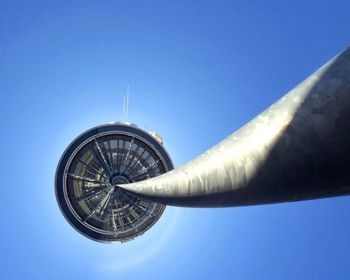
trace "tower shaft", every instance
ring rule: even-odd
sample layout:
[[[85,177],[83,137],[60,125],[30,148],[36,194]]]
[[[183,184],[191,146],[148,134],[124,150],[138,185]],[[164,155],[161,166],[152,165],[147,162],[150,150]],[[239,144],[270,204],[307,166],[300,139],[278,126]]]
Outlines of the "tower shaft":
[[[350,192],[350,48],[349,47],[328,62],[276,102],[241,128],[216,145],[194,159],[176,169],[155,178],[130,184],[121,185],[122,188],[154,201],[177,206],[204,207],[235,206],[292,201],[347,194]]]

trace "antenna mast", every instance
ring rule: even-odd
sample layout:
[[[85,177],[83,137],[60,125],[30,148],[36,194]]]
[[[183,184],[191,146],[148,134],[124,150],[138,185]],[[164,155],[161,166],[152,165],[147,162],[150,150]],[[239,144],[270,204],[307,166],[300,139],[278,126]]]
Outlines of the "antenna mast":
[[[126,100],[125,116],[125,122],[127,122],[128,118],[128,113],[129,97],[129,84],[127,84]]]
[[[126,95],[123,96],[123,122],[126,123],[128,119],[128,112],[129,96],[129,84],[127,84]]]

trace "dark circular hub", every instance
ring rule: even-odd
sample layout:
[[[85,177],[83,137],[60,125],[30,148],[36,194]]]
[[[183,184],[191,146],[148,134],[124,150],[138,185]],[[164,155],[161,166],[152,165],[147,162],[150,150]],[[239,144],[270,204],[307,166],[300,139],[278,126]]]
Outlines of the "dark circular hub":
[[[121,175],[116,175],[115,177],[114,175],[111,181],[111,183],[112,185],[125,184],[129,183],[129,180],[125,177]]]
[[[99,126],[87,131],[74,140],[64,153],[57,168],[55,186],[57,199],[63,213],[70,223],[79,231],[90,238],[100,241],[124,241],[132,239],[148,230],[158,219],[164,211],[164,205],[143,199],[118,187],[118,185],[144,180],[161,174],[173,168],[171,161],[163,146],[146,132],[135,127],[121,124]]]

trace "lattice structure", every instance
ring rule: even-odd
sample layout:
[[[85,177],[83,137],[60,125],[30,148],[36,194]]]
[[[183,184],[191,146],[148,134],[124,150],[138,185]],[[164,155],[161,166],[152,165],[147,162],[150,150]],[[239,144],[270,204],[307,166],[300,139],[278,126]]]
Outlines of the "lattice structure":
[[[87,131],[74,140],[64,153],[58,165],[55,184],[57,200],[64,215],[73,226],[83,234],[95,240],[102,241],[126,241],[144,233],[157,221],[165,209],[164,205],[146,200],[119,188],[117,185],[139,181],[154,177],[171,170],[173,166],[170,158],[162,145],[148,133],[132,125],[119,123],[100,126]]]

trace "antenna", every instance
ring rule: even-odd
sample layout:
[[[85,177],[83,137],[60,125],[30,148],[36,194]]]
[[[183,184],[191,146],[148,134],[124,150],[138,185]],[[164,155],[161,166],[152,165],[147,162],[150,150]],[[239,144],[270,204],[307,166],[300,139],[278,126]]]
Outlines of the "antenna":
[[[127,84],[127,87],[126,100],[125,116],[125,122],[127,122],[128,117],[128,113],[129,97],[129,84]]]
[[[126,96],[125,94],[123,97],[123,122],[126,123],[128,118],[128,112],[129,96],[129,84],[127,84]]]
[[[122,122],[125,122],[125,96],[123,96],[123,109]]]

